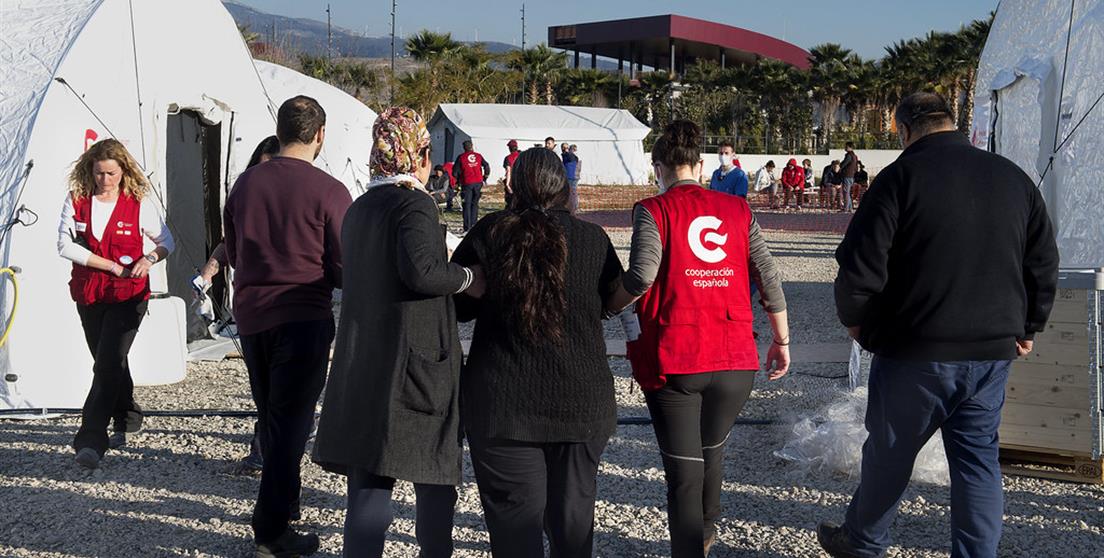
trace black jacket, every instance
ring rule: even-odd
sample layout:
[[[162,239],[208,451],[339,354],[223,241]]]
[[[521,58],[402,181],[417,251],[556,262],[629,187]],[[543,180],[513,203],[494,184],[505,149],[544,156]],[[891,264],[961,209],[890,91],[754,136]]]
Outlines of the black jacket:
[[[611,242],[601,227],[578,219],[564,211],[550,211],[546,218],[555,220],[565,233],[567,249],[565,272],[566,303],[563,342],[534,344],[519,336],[511,318],[510,303],[493,290],[494,278],[488,276],[489,290],[479,302],[462,295],[457,297],[457,311],[461,320],[477,319],[470,353],[462,375],[462,411],[466,433],[471,437],[508,439],[536,443],[605,441],[615,430],[617,409],[613,381],[606,353],[602,322],[604,305],[617,287],[623,268]],[[507,212],[499,212],[484,217],[469,232],[454,254],[454,261],[464,265],[482,264],[487,269],[491,229]]]
[[[443,230],[439,224],[436,204],[424,193],[392,185],[374,186],[352,204],[343,223],[342,244],[348,248],[344,256],[344,290],[334,356],[319,423],[313,459],[329,471],[344,473],[356,466],[374,474],[428,484],[456,484],[460,481],[461,463],[459,397],[459,375],[462,357],[452,296],[466,282],[467,274],[461,266],[448,262]]]
[[[898,160],[879,173],[868,191],[835,255],[840,267],[834,288],[839,317],[845,326],[861,326],[861,344],[867,349],[882,356],[923,361],[1000,360],[1015,358],[1015,340],[1028,338],[1043,330],[1055,297],[1059,261],[1054,231],[1039,189],[1014,162],[973,147],[959,132],[943,132],[924,137],[905,150]]]

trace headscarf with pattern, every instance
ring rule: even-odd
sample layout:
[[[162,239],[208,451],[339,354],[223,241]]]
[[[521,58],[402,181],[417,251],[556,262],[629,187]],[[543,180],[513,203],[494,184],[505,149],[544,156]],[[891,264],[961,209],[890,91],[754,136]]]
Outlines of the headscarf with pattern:
[[[405,107],[390,107],[380,113],[373,126],[373,145],[370,158],[370,166],[373,177],[379,178],[414,173],[419,165],[418,153],[430,144],[430,137],[423,118],[413,109]]]

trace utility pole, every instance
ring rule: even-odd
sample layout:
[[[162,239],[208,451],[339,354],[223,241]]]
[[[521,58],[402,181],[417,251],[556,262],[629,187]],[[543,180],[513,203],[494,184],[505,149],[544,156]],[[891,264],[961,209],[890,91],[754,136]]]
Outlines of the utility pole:
[[[526,48],[526,39],[525,4],[523,1],[521,11],[521,25],[522,29],[521,40],[521,52],[522,60],[524,63],[524,55]],[[523,75],[522,104],[527,104],[527,97],[526,93],[527,89],[527,81],[526,70],[528,69],[523,66],[522,71]]]
[[[391,53],[390,70],[391,74],[390,79],[390,104],[394,103],[395,62],[395,30],[397,3],[397,0],[392,0],[391,23]]]
[[[331,11],[330,4],[327,4],[326,12],[327,14],[327,59],[328,63],[332,65],[332,57],[333,53],[332,44]]]

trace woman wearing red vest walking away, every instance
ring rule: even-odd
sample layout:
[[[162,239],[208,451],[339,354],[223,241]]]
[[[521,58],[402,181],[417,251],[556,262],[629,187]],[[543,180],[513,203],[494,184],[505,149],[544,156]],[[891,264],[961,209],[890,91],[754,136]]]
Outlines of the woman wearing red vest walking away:
[[[82,423],[73,443],[77,463],[88,469],[96,469],[107,448],[116,448],[125,444],[125,433],[138,431],[142,422],[141,410],[133,400],[133,383],[128,365],[127,356],[146,310],[150,291],[148,274],[151,266],[167,257],[173,248],[172,237],[157,208],[146,196],[150,187],[137,164],[122,144],[112,138],[95,144],[77,160],[69,176],[70,190],[62,209],[58,244],[59,254],[73,263],[70,288],[94,362],[92,385],[82,410]],[[109,438],[106,430],[113,420],[114,434]],[[154,248],[145,253],[146,238]]]
[[[623,314],[629,339],[627,347],[634,375],[644,391],[664,465],[668,486],[668,515],[673,558],[705,556],[715,540],[723,472],[723,446],[752,389],[759,361],[752,329],[749,277],[757,283],[762,303],[769,315],[774,336],[767,358],[771,381],[782,377],[789,370],[789,334],[781,277],[745,199],[701,188],[701,131],[691,121],[672,122],[655,144],[652,157],[662,194],[642,201],[634,209],[634,227],[629,268],[610,310],[618,311],[637,299],[635,313]]]
[[[453,260],[462,265],[481,264],[487,271],[487,291],[479,301],[467,296],[457,296],[457,317],[463,321],[477,319],[471,350],[461,376],[461,409],[494,557],[543,558],[543,536],[547,534],[552,558],[591,557],[598,461],[616,425],[616,400],[602,330],[603,309],[615,291],[623,268],[603,228],[574,218],[568,210],[569,190],[563,164],[553,151],[535,147],[524,152],[513,165],[514,206],[481,219],[456,250]]]

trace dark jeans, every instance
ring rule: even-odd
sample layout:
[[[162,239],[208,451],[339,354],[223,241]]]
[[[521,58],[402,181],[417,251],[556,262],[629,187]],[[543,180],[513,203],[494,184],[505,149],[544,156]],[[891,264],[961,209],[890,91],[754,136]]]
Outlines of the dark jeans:
[[[869,435],[864,445],[860,484],[847,511],[845,527],[858,554],[864,556],[881,556],[891,543],[889,529],[895,517],[898,504],[909,482],[916,456],[937,429],[941,429],[951,476],[951,505],[952,557],[996,557],[1002,527],[1003,499],[998,450],[998,430],[1011,361],[961,362],[906,362],[875,356],[872,362],[869,383],[869,401],[865,422]]]
[[[242,353],[249,372],[252,391],[261,427],[263,465],[259,493],[252,520],[255,540],[259,544],[269,543],[280,536],[287,528],[300,492],[300,467],[307,440],[313,424],[315,408],[325,381],[330,345],[334,337],[334,324],[332,319],[286,323],[259,333],[241,336]]]
[[[483,185],[481,182],[475,184],[465,185],[461,187],[463,226],[465,232],[475,225],[479,217],[478,205]]]
[[[592,555],[597,471],[600,458],[608,440],[572,443],[532,443],[498,439],[485,439],[469,436],[470,453],[490,538],[494,558],[543,558],[543,534],[548,535],[551,558],[588,557]]]
[[[360,558],[377,558],[383,555],[385,537],[393,519],[391,501],[395,479],[376,475],[353,469],[348,472],[348,507],[344,530],[344,556]],[[452,533],[455,504],[457,497],[456,487],[449,485],[432,485],[415,483],[416,503],[416,538],[420,547],[420,558],[446,558],[452,556],[453,546]]]
[[[140,410],[133,398],[133,383],[128,364],[128,354],[148,307],[148,302],[138,297],[129,301],[114,303],[100,303],[77,307],[88,347],[94,359],[92,385],[82,409],[82,422],[73,442],[74,449],[91,448],[102,457],[108,448],[107,427],[114,420],[114,431],[125,431],[137,429],[128,427],[128,414],[134,414],[131,422],[140,422]]]
[[[852,189],[854,185],[854,178],[843,178],[842,192],[844,209],[846,211],[853,211]]]
[[[715,522],[721,514],[720,497],[723,475],[723,449],[737,418],[753,389],[755,373],[751,371],[721,371],[717,372],[668,376],[666,385],[658,390],[645,393],[664,467],[667,484],[668,516],[673,558],[702,557],[704,553],[704,542],[716,534]]]

